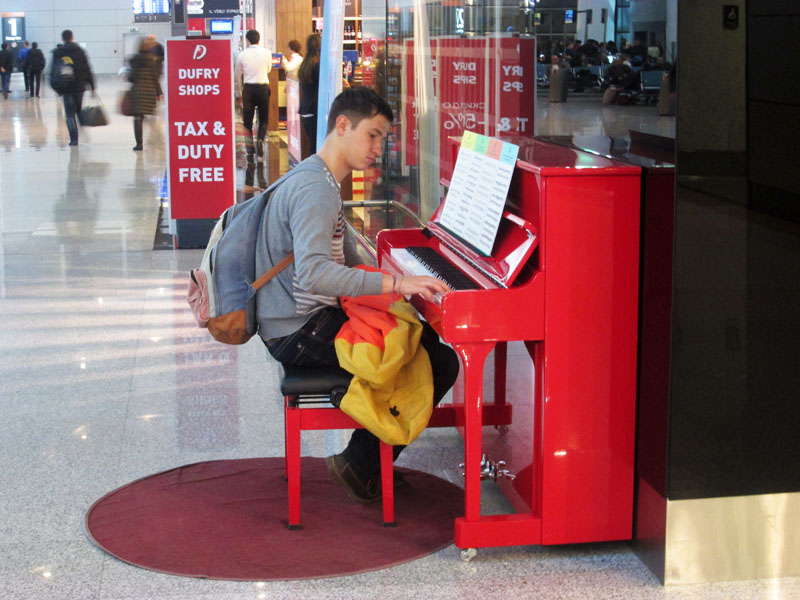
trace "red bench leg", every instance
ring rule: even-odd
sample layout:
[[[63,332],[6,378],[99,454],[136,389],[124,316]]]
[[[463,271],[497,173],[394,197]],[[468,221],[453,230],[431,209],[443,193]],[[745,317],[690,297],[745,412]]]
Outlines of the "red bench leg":
[[[381,484],[382,488],[383,515],[384,527],[392,527],[396,525],[394,518],[394,498],[393,463],[393,446],[380,441]]]
[[[289,503],[289,529],[300,529],[300,468],[301,434],[300,408],[296,407],[289,407],[287,397],[285,408],[285,424],[286,428],[285,441],[286,474],[288,483]]]

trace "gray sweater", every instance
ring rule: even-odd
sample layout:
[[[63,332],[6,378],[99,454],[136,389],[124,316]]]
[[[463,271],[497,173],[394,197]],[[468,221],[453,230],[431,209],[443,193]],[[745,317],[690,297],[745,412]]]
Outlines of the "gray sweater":
[[[342,203],[338,183],[319,155],[312,155],[287,174],[272,194],[266,209],[257,244],[256,261],[256,273],[263,273],[293,251],[295,255],[294,262],[257,292],[257,315],[260,335],[264,340],[288,335],[299,329],[315,311],[333,303],[335,297],[380,294],[382,290],[382,274],[349,268],[360,263],[353,241],[345,227],[343,243],[345,266],[334,261],[333,245],[338,226],[341,230]],[[309,308],[307,294],[321,295],[319,301]],[[307,296],[301,302],[299,295]],[[330,302],[325,301],[325,296],[331,298]]]

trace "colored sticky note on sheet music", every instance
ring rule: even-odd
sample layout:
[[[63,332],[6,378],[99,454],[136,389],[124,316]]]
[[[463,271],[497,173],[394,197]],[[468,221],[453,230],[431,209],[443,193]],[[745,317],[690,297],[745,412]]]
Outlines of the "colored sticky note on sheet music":
[[[449,191],[439,220],[440,224],[485,255],[490,256],[502,215],[519,147],[501,140],[466,131],[463,136]]]

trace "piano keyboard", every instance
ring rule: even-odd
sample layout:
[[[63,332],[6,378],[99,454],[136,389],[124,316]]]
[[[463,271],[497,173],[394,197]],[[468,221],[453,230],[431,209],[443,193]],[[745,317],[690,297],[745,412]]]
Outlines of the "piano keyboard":
[[[456,268],[434,250],[428,247],[408,247],[404,248],[393,248],[390,255],[402,268],[404,272],[414,275],[423,275],[435,277],[445,282],[454,290],[481,289],[480,286]]]

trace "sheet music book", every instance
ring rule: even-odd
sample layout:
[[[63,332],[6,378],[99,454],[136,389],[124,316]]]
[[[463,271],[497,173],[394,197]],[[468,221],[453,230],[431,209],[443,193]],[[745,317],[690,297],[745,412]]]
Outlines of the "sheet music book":
[[[471,132],[464,131],[448,194],[438,223],[486,256],[490,256],[501,219],[518,152],[519,146]]]

